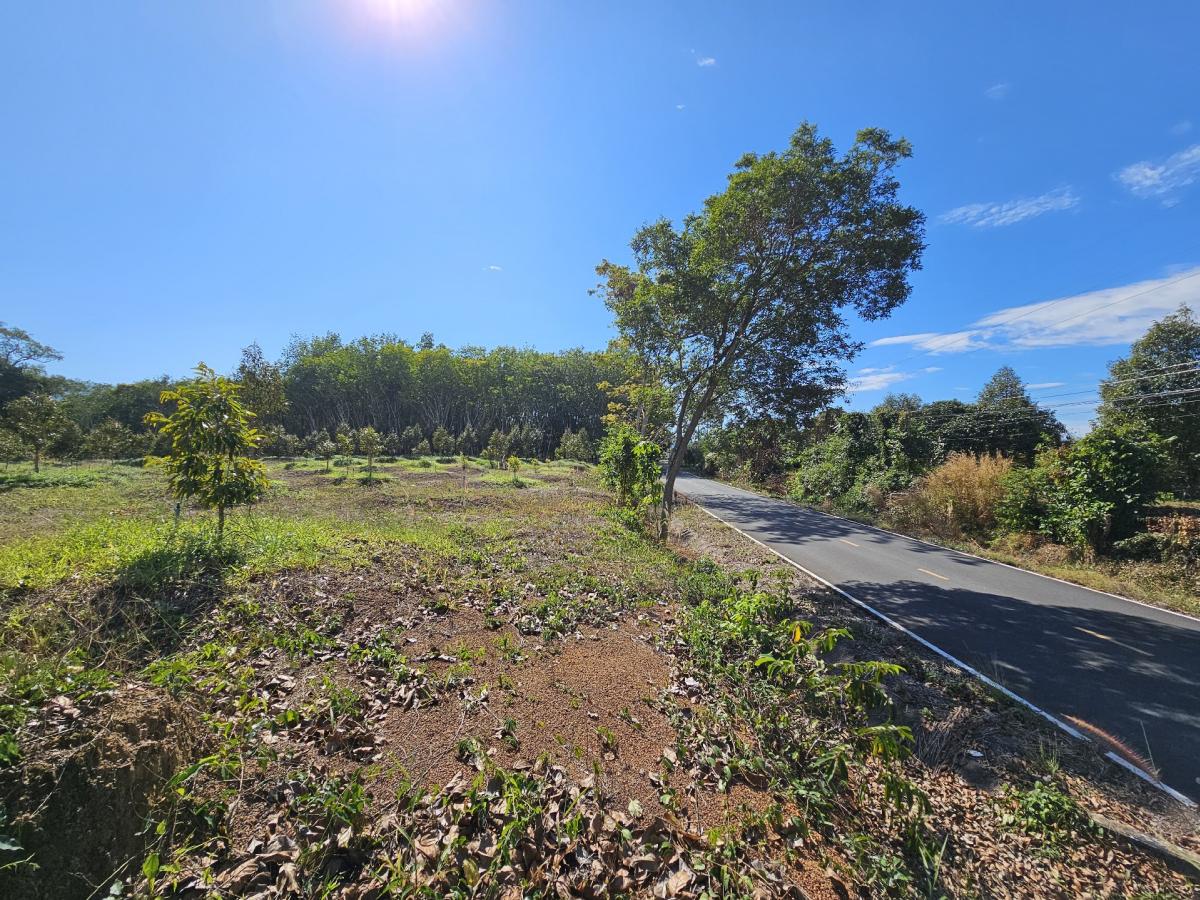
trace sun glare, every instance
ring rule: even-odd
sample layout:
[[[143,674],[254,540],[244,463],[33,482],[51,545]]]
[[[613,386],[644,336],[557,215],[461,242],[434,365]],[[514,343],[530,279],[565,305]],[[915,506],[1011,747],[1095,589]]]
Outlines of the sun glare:
[[[435,0],[362,0],[372,14],[393,24],[400,24],[406,22],[414,22],[426,16],[436,4]]]
[[[467,0],[340,0],[339,5],[350,14],[348,20],[353,26],[378,36],[386,36],[390,39],[425,44],[438,35],[448,31],[459,31],[468,26],[470,17],[465,14],[465,9],[471,5]]]

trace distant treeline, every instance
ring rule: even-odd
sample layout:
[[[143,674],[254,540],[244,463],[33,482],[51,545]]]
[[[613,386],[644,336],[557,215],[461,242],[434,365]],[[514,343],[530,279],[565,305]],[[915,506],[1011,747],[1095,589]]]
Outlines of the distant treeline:
[[[565,433],[584,431],[593,439],[601,433],[610,397],[600,385],[620,385],[629,378],[629,359],[620,352],[575,349],[554,353],[508,347],[450,349],[426,335],[415,344],[389,335],[347,341],[331,332],[316,338],[294,338],[277,361],[268,360],[257,345],[247,347],[231,377],[241,383],[241,398],[256,415],[255,426],[267,434],[266,452],[309,449],[318,436],[351,433],[369,425],[377,430],[392,452],[413,452],[424,442],[446,448],[445,434],[454,438],[454,452],[481,452],[497,430],[513,436],[514,445],[530,456],[552,456]],[[62,410],[78,430],[75,441],[86,455],[87,435],[98,431],[110,435],[118,445],[122,431],[133,437],[130,455],[153,451],[153,439],[143,423],[144,414],[159,407],[159,394],[177,382],[166,376],[123,384],[80,383],[43,375],[39,366],[11,366],[13,395],[42,390],[59,399]],[[54,451],[68,457],[71,436],[64,433]]]

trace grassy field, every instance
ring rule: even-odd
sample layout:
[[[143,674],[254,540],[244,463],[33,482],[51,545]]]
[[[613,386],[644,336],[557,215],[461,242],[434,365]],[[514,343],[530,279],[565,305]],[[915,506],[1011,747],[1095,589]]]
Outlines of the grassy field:
[[[156,470],[116,465],[4,470],[0,498],[0,896],[429,896],[1189,896],[1188,879],[1097,825],[1106,816],[1192,844],[1195,825],[1140,781],[1029,718],[826,595],[693,509],[682,509],[666,547],[624,527],[592,474],[579,464],[526,462],[515,476],[472,459],[378,461],[369,475],[362,460],[270,462],[270,497],[233,517],[219,542],[209,513],[175,509]]]

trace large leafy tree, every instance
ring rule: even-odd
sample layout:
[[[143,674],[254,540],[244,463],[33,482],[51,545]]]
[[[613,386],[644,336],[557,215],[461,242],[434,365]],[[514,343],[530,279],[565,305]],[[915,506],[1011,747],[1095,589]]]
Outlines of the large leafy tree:
[[[49,387],[47,377],[42,368],[42,363],[62,359],[61,354],[53,348],[36,340],[25,330],[0,322],[0,408],[20,397],[37,392],[45,392]]]
[[[260,346],[255,342],[243,349],[235,378],[240,386],[240,395],[248,407],[254,410],[260,425],[276,425],[282,422],[288,407],[282,368],[267,361]]]
[[[32,450],[35,472],[40,471],[40,462],[45,451],[56,443],[72,428],[72,424],[62,410],[60,403],[44,393],[33,393],[18,398],[8,404],[5,410],[8,426],[24,444]]]
[[[1008,365],[1001,367],[981,390],[975,408],[968,414],[975,447],[970,448],[977,453],[999,452],[1028,464],[1032,462],[1039,445],[1060,445],[1066,430],[1052,411],[1041,408],[1030,398],[1023,382],[1014,370]]]
[[[107,419],[95,427],[88,433],[85,443],[85,451],[93,457],[112,459],[129,456],[137,441],[136,437],[128,427],[114,419]]]
[[[1172,470],[1171,487],[1190,497],[1200,496],[1200,419],[1197,401],[1200,397],[1200,322],[1189,307],[1181,306],[1179,310],[1152,325],[1143,337],[1132,345],[1128,356],[1110,364],[1110,377],[1101,384],[1100,419],[1106,423],[1137,422],[1169,440],[1168,449]]]
[[[65,393],[64,402],[69,414],[84,429],[94,428],[108,420],[115,420],[134,432],[141,433],[145,431],[144,417],[147,411],[158,407],[161,393],[172,386],[172,380],[166,376],[155,379],[147,379],[137,382],[113,385],[103,384],[80,384]]]
[[[735,414],[794,422],[824,404],[844,383],[840,362],[853,356],[859,347],[848,336],[845,314],[849,308],[870,321],[887,315],[910,295],[909,274],[918,267],[923,245],[923,215],[899,201],[894,168],[911,153],[909,143],[878,129],[864,130],[841,157],[813,125],[803,124],[783,152],[745,155],[738,161],[724,191],[706,199],[702,210],[685,218],[679,227],[665,220],[640,228],[631,242],[635,263],[632,268],[605,261],[599,266],[600,290],[621,334],[653,379],[669,390],[673,405],[659,533],[665,535],[676,479],[690,441],[702,423]]]
[[[147,414],[146,423],[156,429],[170,441],[169,454],[160,461],[166,468],[172,493],[179,500],[194,500],[204,507],[218,511],[218,538],[223,535],[226,508],[255,502],[266,491],[267,481],[263,464],[249,457],[261,441],[261,435],[249,424],[254,414],[239,401],[237,384],[217,374],[202,362],[196,369],[196,379],[162,392],[160,400],[163,405],[174,404],[174,411],[167,415],[156,411]]]

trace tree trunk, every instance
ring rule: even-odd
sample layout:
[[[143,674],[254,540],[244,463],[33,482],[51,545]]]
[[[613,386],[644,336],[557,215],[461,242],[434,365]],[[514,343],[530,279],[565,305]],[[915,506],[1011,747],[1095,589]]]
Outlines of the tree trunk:
[[[40,472],[40,458],[41,452],[39,447],[35,446],[34,449],[34,459],[35,473]]]
[[[658,540],[665,542],[667,538],[670,520],[674,507],[674,485],[686,451],[686,444],[684,449],[680,449],[673,453],[669,460],[664,480],[664,487],[658,527]]]
[[[218,542],[222,541],[225,518],[225,507],[222,505],[218,507]]]

